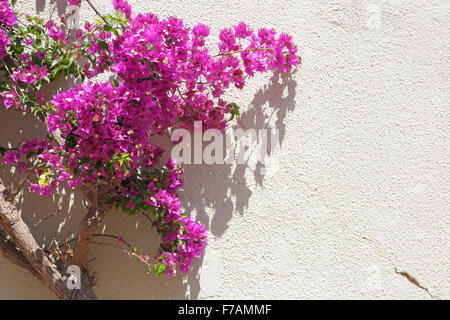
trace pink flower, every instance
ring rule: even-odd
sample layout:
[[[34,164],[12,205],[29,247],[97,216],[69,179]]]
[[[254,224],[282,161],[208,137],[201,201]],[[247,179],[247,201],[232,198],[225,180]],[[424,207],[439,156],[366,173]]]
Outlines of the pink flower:
[[[126,208],[133,209],[135,208],[135,205],[133,201],[131,199],[126,206]]]
[[[19,173],[22,173],[27,171],[27,167],[25,162],[18,162],[17,166]]]
[[[131,19],[132,12],[132,8],[131,7],[126,0],[113,0],[112,2],[115,10],[121,11],[121,12],[125,14],[125,16],[129,19]]]
[[[240,22],[237,26],[234,26],[236,37],[241,38],[246,38],[252,35],[253,33],[248,25],[247,26],[244,22]]]
[[[4,155],[4,163],[7,164],[14,163],[18,162],[20,155],[20,153],[16,152],[6,152]]]
[[[62,29],[56,26],[55,22],[53,20],[49,20],[46,24],[46,25],[49,35],[53,40],[58,41],[65,43],[65,35]]]
[[[16,106],[16,101],[17,95],[15,91],[13,89],[12,91],[6,92],[1,93],[2,99],[3,97],[3,102],[6,108],[7,109],[8,109],[13,106]]]
[[[201,37],[206,37],[208,36],[210,32],[210,28],[207,26],[201,23],[199,24],[193,28],[193,31],[194,35]]]
[[[4,30],[0,29],[0,59],[3,59],[7,54],[7,45],[8,47],[11,43],[9,39],[8,38],[8,33]]]
[[[48,69],[45,65],[39,68],[37,65],[32,64],[24,68],[17,68],[14,72],[10,77],[17,81],[21,81],[28,84],[33,84],[38,81],[43,79],[49,75]]]
[[[8,27],[12,27],[17,23],[17,19],[15,15],[14,11],[10,6],[9,1],[5,1],[3,0],[1,1],[0,2],[0,24],[2,24]]]

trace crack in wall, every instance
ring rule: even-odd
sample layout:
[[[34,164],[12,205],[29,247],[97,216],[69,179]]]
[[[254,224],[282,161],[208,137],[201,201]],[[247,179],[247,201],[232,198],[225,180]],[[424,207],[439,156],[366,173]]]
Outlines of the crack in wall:
[[[377,241],[365,236],[360,235],[361,238],[365,240],[375,244],[375,249],[391,263],[394,268],[395,273],[400,275],[404,277],[411,283],[423,290],[426,291],[429,296],[433,299],[442,300],[437,296],[433,296],[427,288],[420,284],[418,280],[406,271],[398,271],[398,270],[392,259],[387,255],[389,251],[389,250],[384,249],[377,247],[380,245]],[[392,252],[389,252],[393,255],[396,255]]]
[[[437,298],[433,296],[426,287],[422,286],[415,277],[414,277],[407,272],[405,271],[398,271],[397,267],[394,267],[395,273],[400,275],[404,277],[411,283],[423,290],[427,292],[429,296],[433,299],[435,299]]]

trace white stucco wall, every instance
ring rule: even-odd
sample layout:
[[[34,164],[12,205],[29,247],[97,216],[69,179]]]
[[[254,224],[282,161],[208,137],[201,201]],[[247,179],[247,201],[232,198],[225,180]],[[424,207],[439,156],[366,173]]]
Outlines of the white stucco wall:
[[[134,10],[154,12],[161,16],[176,15],[191,25],[201,21],[213,28],[213,40],[219,29],[243,20],[256,27],[264,26],[292,34],[299,45],[304,65],[291,79],[270,76],[255,78],[243,92],[233,94],[236,101],[247,109],[236,126],[243,128],[277,127],[281,132],[282,142],[280,150],[271,160],[273,170],[263,180],[254,166],[196,165],[185,166],[186,188],[181,194],[185,208],[208,226],[209,242],[203,259],[195,262],[192,272],[187,277],[157,278],[145,275],[145,267],[114,248],[94,247],[90,267],[100,279],[95,289],[100,299],[203,299],[207,298],[310,299],[409,299],[450,298],[450,157],[449,144],[450,2],[446,0],[288,0],[266,1],[219,0],[173,1],[131,0]],[[55,296],[35,279],[0,256],[0,298],[49,299]],[[120,235],[152,255],[157,246],[157,236],[143,219],[114,212],[105,219],[106,232]],[[53,236],[60,239],[74,232],[84,211],[76,195],[73,204],[68,195],[59,200],[69,211],[32,230],[41,243],[48,243]],[[14,113],[0,110],[0,144],[12,143],[41,131],[33,122]],[[51,201],[27,194],[21,205],[25,220],[31,224],[57,207]],[[18,6],[47,17],[55,4],[47,0],[18,0]],[[110,1],[92,0],[102,13],[111,10]],[[82,5],[82,19],[91,19],[95,16],[87,5]],[[421,284],[421,289],[395,270],[409,274]],[[1,176],[9,179],[8,168],[2,167]],[[24,130],[19,136],[12,134],[18,125]],[[54,13],[65,8],[60,0]]]

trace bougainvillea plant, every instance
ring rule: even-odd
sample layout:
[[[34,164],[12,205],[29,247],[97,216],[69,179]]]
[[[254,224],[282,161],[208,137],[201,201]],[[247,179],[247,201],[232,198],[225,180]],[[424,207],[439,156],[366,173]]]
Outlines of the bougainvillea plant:
[[[243,22],[220,31],[218,49],[211,53],[205,43],[211,29],[203,24],[188,26],[179,18],[162,19],[151,13],[133,13],[131,6],[124,0],[113,0],[114,14],[101,15],[97,21],[85,23],[82,28],[70,31],[65,23],[67,16],[59,21],[48,21],[15,12],[12,1],[0,0],[0,49],[1,69],[0,94],[4,108],[35,116],[45,124],[48,133],[45,139],[36,138],[22,141],[17,147],[0,149],[4,164],[14,164],[24,177],[16,191],[1,186],[0,224],[14,245],[2,241],[2,250],[16,256],[16,263],[26,265],[62,298],[77,298],[63,284],[65,267],[75,264],[85,269],[91,241],[102,219],[114,206],[129,215],[144,214],[161,235],[161,244],[155,258],[140,254],[121,237],[110,236],[129,248],[131,254],[147,264],[150,272],[172,276],[179,270],[187,274],[193,259],[201,256],[207,240],[205,227],[184,212],[176,191],[183,187],[182,171],[171,158],[163,167],[159,163],[164,150],[152,137],[172,132],[176,128],[192,129],[194,121],[201,121],[203,130],[214,128],[224,131],[230,119],[240,114],[237,104],[223,97],[230,87],[243,89],[247,80],[259,72],[289,72],[301,63],[291,36],[277,33],[272,29],[253,29]],[[66,186],[83,192],[89,210],[80,225],[77,237],[50,251],[38,247],[28,230],[14,230],[22,222],[13,204],[15,198],[25,186],[38,194],[49,196]],[[59,79],[73,79],[76,84],[71,89],[48,97],[41,88]],[[97,81],[97,76],[104,73],[111,75],[108,82]],[[37,248],[34,253],[25,247],[30,239]],[[94,296],[87,291],[77,297],[85,298]],[[70,5],[79,5],[82,0],[69,0]],[[90,287],[89,278],[82,283]],[[43,253],[37,258],[36,251]]]

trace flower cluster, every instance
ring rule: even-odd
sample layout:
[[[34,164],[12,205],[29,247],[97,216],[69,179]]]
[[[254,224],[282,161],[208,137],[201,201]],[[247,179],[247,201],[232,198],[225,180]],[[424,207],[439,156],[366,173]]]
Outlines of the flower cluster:
[[[224,130],[231,118],[238,114],[237,105],[224,99],[225,92],[232,87],[243,89],[247,81],[257,73],[271,71],[288,72],[301,64],[291,36],[268,29],[254,30],[243,22],[219,32],[218,53],[211,53],[205,44],[211,30],[202,23],[190,28],[179,18],[160,19],[152,13],[134,15],[131,7],[126,0],[112,0],[117,13],[103,17],[104,23],[86,23],[83,31],[79,29],[73,42],[69,46],[64,31],[52,21],[33,20],[35,24],[30,30],[45,30],[51,40],[39,38],[39,32],[29,39],[23,37],[19,47],[14,50],[14,57],[21,62],[9,76],[13,84],[38,85],[43,79],[54,80],[61,74],[78,76],[81,69],[89,79],[105,71],[113,72],[114,78],[109,82],[87,82],[55,95],[47,104],[36,94],[22,100],[29,104],[38,104],[40,115],[45,116],[50,139],[24,142],[17,150],[5,153],[5,163],[17,163],[21,171],[31,170],[35,179],[30,186],[33,191],[49,195],[64,182],[73,188],[105,184],[111,188],[111,201],[128,214],[145,213],[161,235],[162,240],[157,258],[156,274],[175,275],[177,266],[182,272],[187,273],[194,258],[201,256],[206,243],[206,231],[203,225],[184,214],[177,192],[183,185],[182,172],[170,158],[163,168],[158,166],[164,151],[152,138],[180,127],[191,129],[195,121],[201,121],[203,129],[215,128]],[[23,108],[17,93],[12,85],[1,94],[6,108]],[[6,14],[7,1],[1,1],[0,22],[10,25],[16,21]],[[3,41],[0,32],[0,57],[9,40]],[[78,60],[88,57],[89,62],[78,68]],[[58,145],[52,135],[61,135]],[[22,53],[23,49],[30,47],[35,51]],[[78,0],[69,0],[70,4],[80,4]],[[24,156],[33,163],[21,161]]]
[[[16,163],[19,171],[19,173],[29,170],[38,177],[39,184],[31,183],[30,184],[31,189],[35,192],[39,192],[40,195],[45,195],[50,196],[53,189],[64,179],[63,175],[54,180],[49,183],[48,177],[53,167],[56,169],[62,166],[61,162],[55,157],[48,157],[54,150],[47,139],[43,141],[37,138],[30,141],[23,141],[15,151],[6,152],[4,156],[4,164]],[[28,159],[36,155],[35,163],[28,168],[27,165],[27,161],[21,161],[24,159]]]
[[[0,26],[3,26],[9,28],[13,27],[16,23],[17,20],[13,10],[10,5],[8,1],[4,0],[0,0]],[[0,29],[0,59],[2,59],[6,56],[7,52],[6,48],[11,44],[10,40],[8,38],[8,32],[4,30]]]
[[[159,160],[162,151],[150,142],[148,128],[152,122],[151,108],[144,104],[134,90],[122,86],[117,88],[108,83],[89,83],[56,95],[52,100],[53,110],[48,116],[48,132],[52,133],[59,129],[65,139],[63,146],[67,151],[65,161],[68,168],[75,172],[77,168],[80,178],[86,183],[96,183],[99,179],[104,180],[116,179],[118,183],[129,176],[136,170],[142,166],[150,167]]]
[[[49,76],[49,74],[48,70],[46,66],[39,67],[36,65],[30,62],[25,68],[17,68],[13,74],[12,73],[11,78],[17,81],[20,81],[29,84],[33,84],[40,80],[44,79],[44,78]]]
[[[10,40],[8,38],[8,34],[6,31],[2,30],[0,30],[0,59],[3,59],[7,54],[6,50],[7,46],[11,44]]]
[[[287,72],[301,63],[297,53],[297,48],[293,43],[291,37],[285,34],[277,35],[273,30],[261,29],[254,33],[249,26],[242,22],[235,26],[220,32],[219,54],[211,54],[205,44],[210,28],[200,23],[192,28],[185,25],[182,20],[172,17],[163,21],[153,14],[139,14],[129,21],[129,25],[120,37],[108,40],[108,46],[112,54],[109,59],[111,66],[110,70],[117,74],[124,86],[134,89],[153,112],[152,130],[159,134],[177,123],[185,127],[191,127],[194,121],[202,121],[204,129],[214,128],[225,129],[227,122],[226,115],[232,111],[231,104],[222,99],[223,94],[232,85],[240,89],[244,87],[246,79],[254,76],[255,72],[278,71]],[[126,16],[132,15],[124,1],[115,1]],[[100,50],[97,46],[90,49],[93,54]],[[99,68],[93,71],[104,70]]]
[[[15,91],[10,91],[8,92],[4,92],[0,94],[3,99],[3,104],[4,104],[6,109],[10,109],[14,105],[17,109],[19,105],[17,102],[17,95]]]
[[[170,158],[166,165],[168,172],[165,184],[167,189],[160,189],[152,196],[147,199],[147,203],[163,212],[160,222],[156,226],[158,231],[162,234],[161,254],[156,258],[160,262],[160,266],[164,268],[169,276],[174,276],[177,265],[183,273],[187,273],[191,265],[194,258],[200,258],[207,240],[205,226],[193,220],[182,213],[181,204],[176,194],[176,190],[182,186],[181,176],[181,172],[175,168],[175,163]],[[152,182],[148,190],[156,190]]]
[[[56,26],[55,22],[53,20],[49,20],[45,25],[47,29],[48,33],[48,34],[53,40],[58,41],[65,43],[66,39],[66,37],[62,29],[62,28]]]
[[[10,5],[9,1],[5,0],[0,0],[0,24],[10,28],[12,27],[17,23],[17,19],[14,11]]]
[[[122,11],[120,12],[124,13],[127,18],[130,19],[132,18],[132,8],[128,3],[127,1],[123,0],[113,0],[112,2],[115,10]]]

